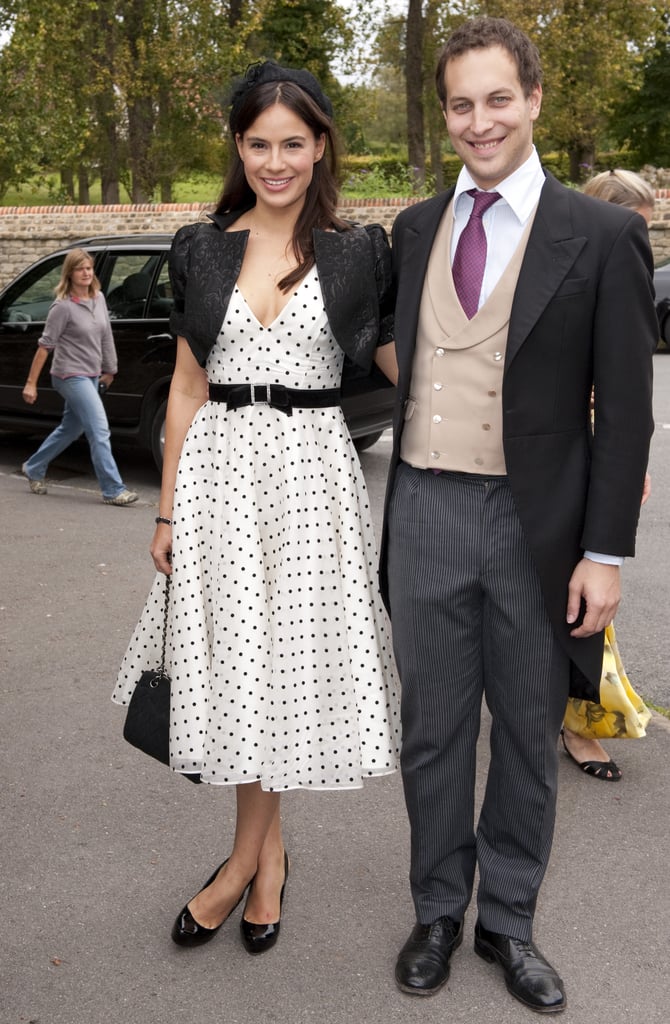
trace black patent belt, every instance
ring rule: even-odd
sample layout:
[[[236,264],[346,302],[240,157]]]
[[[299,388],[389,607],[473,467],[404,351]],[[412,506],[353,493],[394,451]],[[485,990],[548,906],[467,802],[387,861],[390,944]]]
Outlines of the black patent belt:
[[[282,385],[272,384],[257,384],[227,385],[209,383],[209,401],[226,402],[228,411],[255,404],[266,404],[290,416],[294,407],[299,408],[320,408],[340,405],[340,389],[315,390],[289,389]]]

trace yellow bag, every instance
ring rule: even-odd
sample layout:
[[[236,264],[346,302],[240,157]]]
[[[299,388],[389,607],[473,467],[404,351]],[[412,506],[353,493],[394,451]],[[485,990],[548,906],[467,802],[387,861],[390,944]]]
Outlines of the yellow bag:
[[[614,628],[612,624],[606,628],[602,673],[600,684],[600,704],[574,698],[569,698],[563,725],[571,731],[585,738],[642,738],[646,733],[646,727],[652,714],[630,684],[619,654]]]

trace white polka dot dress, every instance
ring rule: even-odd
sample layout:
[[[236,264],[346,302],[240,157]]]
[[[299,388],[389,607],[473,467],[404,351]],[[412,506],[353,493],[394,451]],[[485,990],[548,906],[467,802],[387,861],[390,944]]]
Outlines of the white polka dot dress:
[[[293,409],[292,416],[262,403],[228,411],[224,403],[208,402],[198,411],[184,443],[176,481],[173,517],[173,588],[168,653],[172,687],[170,763],[177,772],[201,771],[204,782],[224,785],[260,781],[264,790],[359,788],[363,778],[396,770],[399,744],[399,708],[388,628],[376,585],[377,554],[366,487],[356,452],[340,407]],[[207,362],[208,379],[213,383],[274,383],[301,389],[326,389],[340,386],[343,356],[330,331],[315,269],[297,287],[277,320],[266,329],[257,321],[236,287],[221,332]],[[122,663],[113,699],[126,704],[142,671],[159,664],[164,578],[156,580]]]

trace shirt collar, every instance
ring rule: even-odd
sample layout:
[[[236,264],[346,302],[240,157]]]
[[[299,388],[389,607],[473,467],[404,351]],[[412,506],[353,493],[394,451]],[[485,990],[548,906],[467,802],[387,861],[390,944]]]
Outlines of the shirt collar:
[[[85,298],[80,297],[74,293],[70,292],[68,296],[70,300],[76,304],[85,306],[90,309],[95,303],[95,296],[89,296]]]
[[[525,162],[510,175],[498,184],[495,189],[515,214],[521,224],[525,224],[537,204],[542,187],[546,179],[535,146]],[[468,189],[477,188],[467,168],[463,165],[458,177],[454,194],[454,205],[458,204],[460,198]]]

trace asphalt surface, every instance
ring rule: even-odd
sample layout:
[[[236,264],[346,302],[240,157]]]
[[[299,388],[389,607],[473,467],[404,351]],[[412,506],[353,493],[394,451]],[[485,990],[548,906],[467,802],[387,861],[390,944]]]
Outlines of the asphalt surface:
[[[35,445],[30,439],[0,438],[0,633],[2,873],[0,1020],[4,1024],[161,1024],[180,1020],[243,1024],[380,1024],[391,1022],[515,1024],[538,1017],[508,996],[498,969],[481,961],[471,949],[475,910],[468,912],[464,945],[454,956],[449,985],[430,1000],[404,996],[393,985],[394,959],[414,920],[407,885],[408,834],[399,775],[369,781],[360,792],[288,794],[282,799],[286,842],[292,865],[278,945],[264,957],[249,958],[238,937],[239,909],[211,944],[192,951],[176,948],[168,937],[175,915],[228,853],[234,824],[233,790],[192,786],[123,743],[122,710],[109,701],[116,671],[154,574],[147,551],[158,494],[155,472],[130,452],[117,452],[126,481],[140,490],[140,503],[124,510],[102,505],[84,453],[72,452],[55,466],[49,496],[35,497],[14,470]],[[563,755],[555,843],[536,918],[535,941],[563,975],[570,1005],[561,1018],[567,1024],[666,1024],[670,1018],[669,942],[670,722],[655,714],[644,740],[608,744],[625,775],[618,785],[587,778]],[[627,598],[617,627],[621,649],[632,679],[644,693],[669,691],[665,633],[669,536],[670,357],[657,357],[657,429],[652,460],[655,493],[642,521],[638,558],[624,569]],[[378,525],[389,441],[386,437],[363,458]],[[487,763],[487,715],[479,748],[482,775]]]

